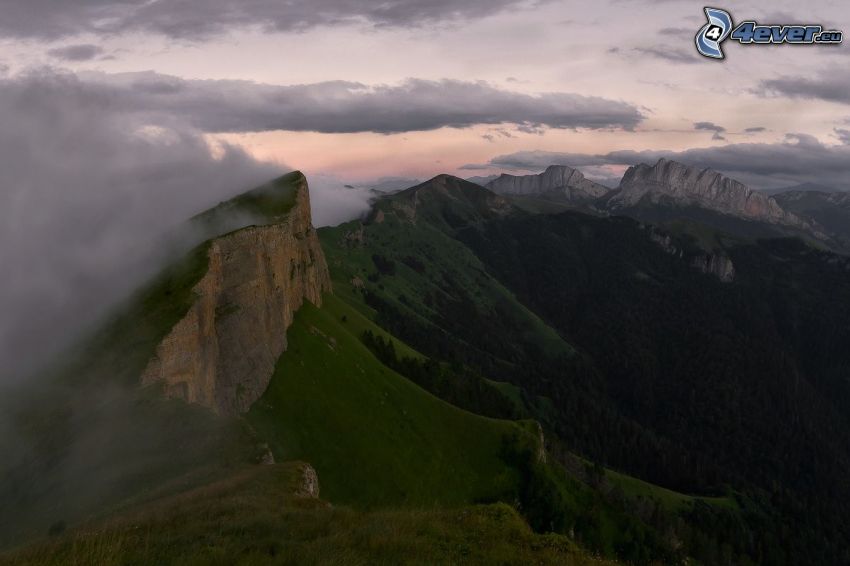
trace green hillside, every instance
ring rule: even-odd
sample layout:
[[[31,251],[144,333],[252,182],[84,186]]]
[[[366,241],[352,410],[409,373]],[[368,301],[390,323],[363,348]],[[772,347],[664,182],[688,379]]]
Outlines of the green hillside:
[[[299,311],[288,333],[289,346],[279,361],[269,388],[247,416],[260,436],[268,440],[277,460],[308,460],[321,476],[325,495],[331,501],[368,507],[404,504],[418,506],[455,505],[495,499],[513,491],[518,480],[516,471],[507,466],[500,456],[504,437],[519,433],[533,439],[525,427],[509,422],[483,418],[450,406],[381,364],[358,338],[364,329],[382,332],[341,299],[328,295],[322,310],[306,303]]]

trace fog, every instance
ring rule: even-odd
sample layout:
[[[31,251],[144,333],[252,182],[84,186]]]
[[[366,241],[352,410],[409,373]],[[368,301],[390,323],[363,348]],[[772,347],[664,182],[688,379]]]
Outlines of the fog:
[[[82,330],[157,269],[171,250],[155,244],[166,233],[198,211],[280,174],[283,168],[254,160],[240,149],[225,145],[211,148],[202,136],[176,119],[154,123],[119,112],[110,98],[90,91],[72,75],[53,70],[43,70],[0,80],[0,212],[0,263],[4,271],[0,294],[0,381],[14,381],[36,369],[39,364],[75,339]]]

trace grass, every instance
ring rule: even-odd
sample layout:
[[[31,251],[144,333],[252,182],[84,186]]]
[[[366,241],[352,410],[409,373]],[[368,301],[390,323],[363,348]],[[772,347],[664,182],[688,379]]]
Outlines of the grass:
[[[503,437],[510,433],[530,434],[520,424],[477,416],[449,405],[382,365],[358,339],[365,328],[385,336],[384,332],[341,299],[327,294],[322,310],[306,303],[298,312],[288,334],[288,348],[279,361],[268,390],[248,414],[248,420],[269,444],[278,460],[305,460],[314,465],[323,481],[324,492],[331,501],[367,508],[398,505],[427,507],[468,504],[480,500],[492,500],[516,487],[516,472],[500,459]]]
[[[555,535],[535,535],[513,508],[504,504],[470,506],[451,510],[386,510],[366,512],[329,505],[322,500],[295,495],[304,469],[300,462],[245,468],[223,479],[178,495],[166,497],[109,520],[97,522],[0,556],[0,562],[17,566],[49,566],[62,564],[135,565],[194,565],[341,564],[359,565],[406,564],[555,564],[574,565],[610,564],[587,555],[566,537]]]
[[[272,224],[284,219],[295,204],[298,191],[307,181],[300,171],[294,171],[278,178],[262,186],[246,192],[230,200],[224,202],[190,219],[190,225],[199,228],[210,237],[226,233],[249,224]]]
[[[734,497],[711,497],[688,495],[658,486],[628,475],[623,474],[610,470],[605,470],[605,478],[615,486],[619,487],[627,497],[637,499],[641,498],[657,500],[665,510],[672,512],[684,511],[698,501],[718,507],[733,510],[741,509]]]

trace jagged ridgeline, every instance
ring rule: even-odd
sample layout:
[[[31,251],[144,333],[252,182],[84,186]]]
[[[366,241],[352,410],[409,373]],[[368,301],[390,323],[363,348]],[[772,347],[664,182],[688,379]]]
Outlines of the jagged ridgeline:
[[[338,532],[348,544],[324,547],[309,530],[291,547],[328,561],[362,552],[365,561],[404,556],[406,547],[424,549],[437,561],[479,555],[481,560],[584,562],[583,554],[569,538],[551,539],[541,546],[517,510],[503,505],[453,516],[415,511],[502,501],[535,511],[535,528],[562,523],[565,509],[579,510],[580,500],[594,496],[578,482],[554,475],[544,460],[538,427],[531,421],[500,420],[476,415],[447,403],[400,374],[402,367],[371,349],[365,335],[393,348],[404,360],[427,360],[374,324],[362,309],[334,296],[324,255],[311,222],[307,181],[294,172],[192,218],[185,234],[203,241],[127,300],[94,335],[84,340],[35,383],[4,403],[4,414],[11,415],[10,434],[3,437],[5,459],[0,469],[0,534],[6,548],[49,533],[54,542],[11,555],[24,562],[165,562],[182,557],[266,551],[264,539],[253,540],[251,529],[293,532],[303,520],[326,525],[328,538]],[[213,505],[210,493],[231,492],[261,463],[280,472],[263,473],[272,499],[238,513],[195,520],[184,509]],[[308,487],[321,482],[322,495],[336,505],[349,505],[359,510],[393,509],[396,515],[353,515],[353,510],[327,515],[322,504],[293,516],[300,491],[318,492],[293,480],[292,465],[272,462],[307,462]],[[444,546],[445,535],[424,535],[445,520],[474,523],[485,544]],[[391,538],[387,549],[356,534],[357,523],[381,529],[398,522],[409,525],[407,538]],[[213,540],[201,548],[187,542],[196,535]],[[104,529],[111,534],[91,539],[85,528]],[[139,522],[148,526],[143,544],[136,536]],[[234,542],[225,531],[248,532]],[[517,542],[507,546],[497,541],[509,536]]]

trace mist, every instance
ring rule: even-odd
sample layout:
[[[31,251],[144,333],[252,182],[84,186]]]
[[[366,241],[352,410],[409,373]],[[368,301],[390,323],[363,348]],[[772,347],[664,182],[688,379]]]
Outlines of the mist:
[[[4,282],[0,289],[0,383],[19,381],[76,339],[111,307],[157,270],[174,250],[156,243],[193,214],[282,173],[282,167],[256,161],[239,148],[227,145],[210,146],[201,134],[174,118],[152,121],[122,113],[110,96],[88,90],[73,74],[47,69],[0,79],[0,116],[4,116],[0,137],[0,262],[4,269]]]

